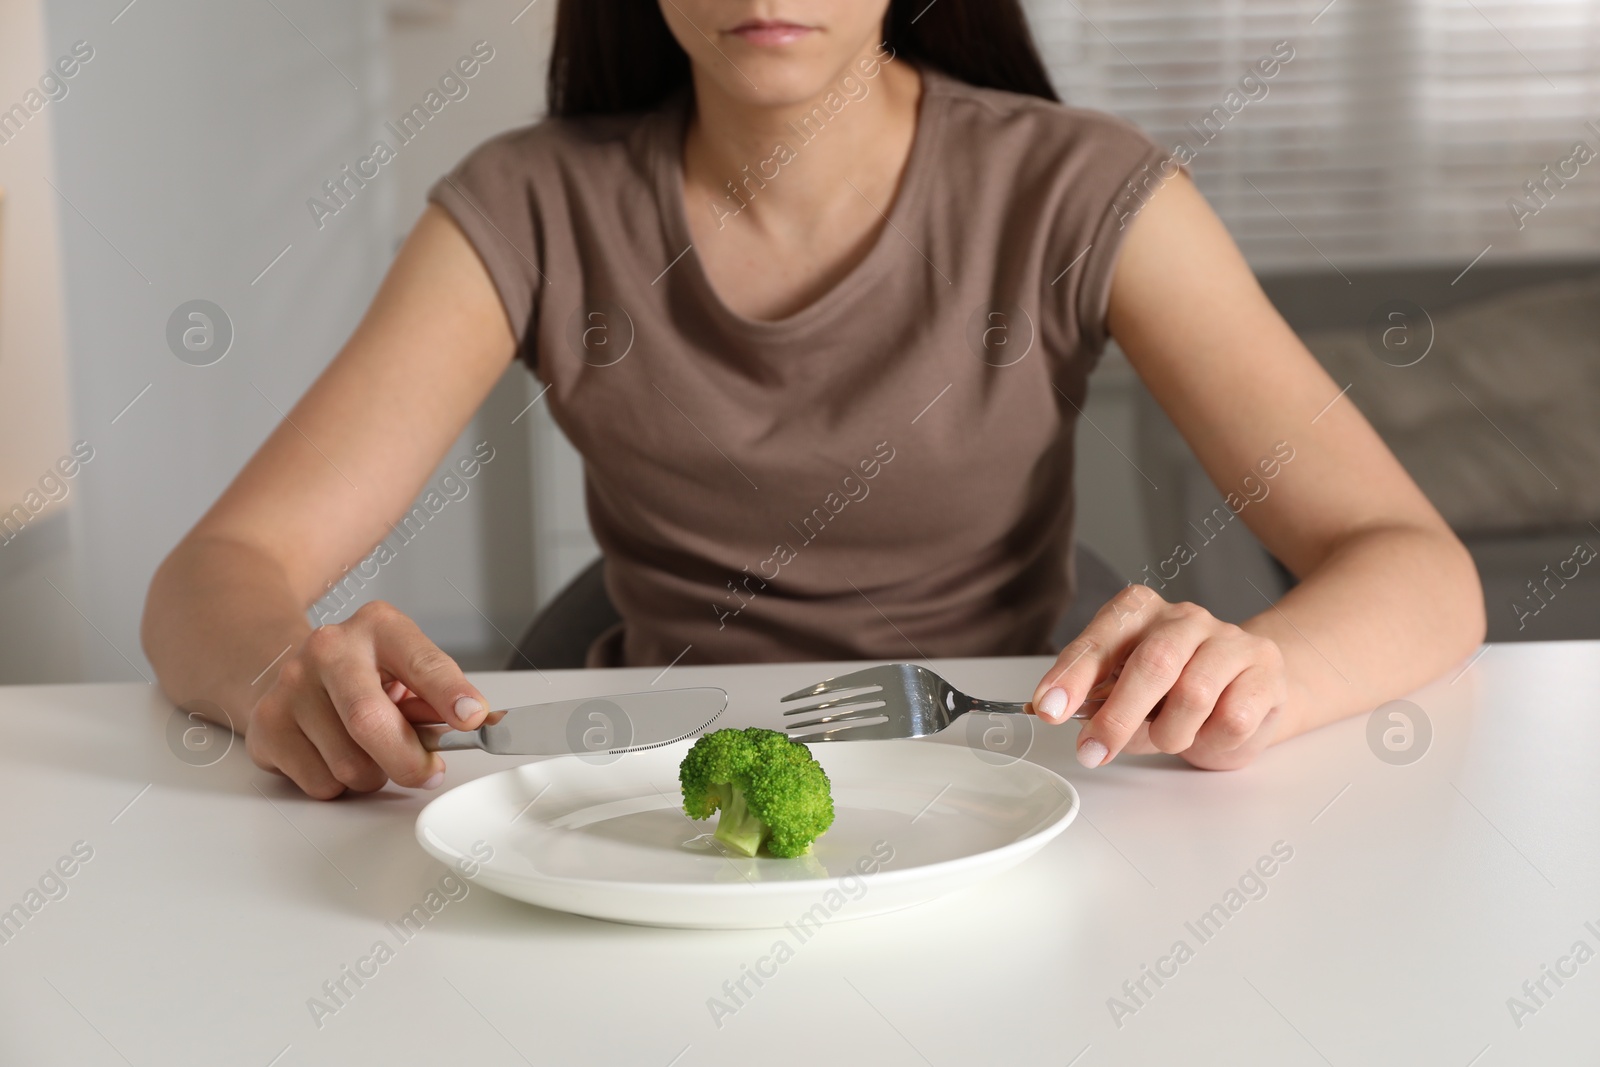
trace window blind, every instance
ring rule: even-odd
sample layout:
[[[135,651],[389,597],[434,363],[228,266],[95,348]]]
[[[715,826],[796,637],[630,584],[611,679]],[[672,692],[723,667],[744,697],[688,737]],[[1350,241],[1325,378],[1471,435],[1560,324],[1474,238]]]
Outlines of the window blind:
[[[1197,151],[1190,170],[1257,270],[1468,262],[1482,254],[1500,260],[1593,256],[1600,252],[1600,0],[1024,0],[1057,89],[1069,103],[1121,114],[1169,148],[1184,143]],[[1267,78],[1254,66],[1277,46],[1294,54]]]

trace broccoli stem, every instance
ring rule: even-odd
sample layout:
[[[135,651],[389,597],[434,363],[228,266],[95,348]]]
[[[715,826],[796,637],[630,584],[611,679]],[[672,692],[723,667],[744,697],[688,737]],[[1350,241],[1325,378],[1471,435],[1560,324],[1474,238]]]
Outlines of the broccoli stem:
[[[766,824],[750,811],[742,791],[736,786],[724,784],[716,787],[721,798],[719,822],[713,836],[746,857],[755,857],[768,833]]]

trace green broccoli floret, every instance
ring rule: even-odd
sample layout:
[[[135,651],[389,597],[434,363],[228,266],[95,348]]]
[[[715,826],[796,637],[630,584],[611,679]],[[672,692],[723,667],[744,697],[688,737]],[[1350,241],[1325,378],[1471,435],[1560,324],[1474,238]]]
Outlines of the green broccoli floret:
[[[685,814],[699,821],[721,811],[714,837],[745,856],[755,856],[764,843],[770,855],[787,858],[807,854],[813,841],[830,827],[834,817],[829,778],[805,746],[772,729],[722,729],[700,737],[679,766]]]

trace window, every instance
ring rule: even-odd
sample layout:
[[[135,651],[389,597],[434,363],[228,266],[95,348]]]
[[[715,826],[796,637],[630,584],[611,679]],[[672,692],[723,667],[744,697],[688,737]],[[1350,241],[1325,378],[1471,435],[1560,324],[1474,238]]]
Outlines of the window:
[[[1379,264],[1467,263],[1488,249],[1496,260],[1594,256],[1600,248],[1600,0],[1084,0],[1025,0],[1055,83],[1069,103],[1111,111],[1137,123],[1165,146],[1185,142],[1198,151],[1191,170],[1257,270],[1345,268]],[[1240,79],[1281,41],[1294,55],[1269,78]]]

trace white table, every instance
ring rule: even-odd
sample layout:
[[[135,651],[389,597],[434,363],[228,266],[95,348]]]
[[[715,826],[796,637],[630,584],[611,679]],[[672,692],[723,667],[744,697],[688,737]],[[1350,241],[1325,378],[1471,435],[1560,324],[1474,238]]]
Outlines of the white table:
[[[446,873],[412,839],[422,794],[392,788],[374,796],[319,804],[252,766],[239,743],[210,767],[176,758],[164,735],[172,709],[143,684],[0,688],[0,808],[7,820],[0,874],[0,909],[19,902],[65,856],[73,876],[0,949],[0,1065],[598,1064],[1074,1064],[1473,1065],[1594,1063],[1600,1056],[1600,958],[1562,963],[1578,940],[1600,953],[1600,642],[1491,646],[1470,668],[1412,695],[1434,727],[1426,756],[1406,766],[1378,759],[1360,717],[1284,744],[1239,773],[1204,773],[1156,756],[1084,772],[1071,758],[1074,727],[1042,728],[1028,757],[1069,777],[1083,796],[1081,818],[1033,860],[983,887],[890,916],[826,925],[718,1029],[706,1002],[772,946],[774,931],[702,932],[628,927],[535,909],[477,887],[445,908],[318,1028],[306,1002],[359,958]],[[730,690],[729,725],[771,724],[776,696],[836,670],[817,665],[674,669],[661,684],[717,684]],[[645,688],[658,671],[484,673],[474,679],[497,705]],[[999,699],[1026,699],[1045,659],[947,660],[935,666],[966,692]],[[1294,853],[1204,942],[1189,927],[1279,842]],[[1545,965],[1573,972],[1516,1021],[1507,1005]],[[511,758],[452,753],[449,786],[515,764]],[[1172,974],[1132,1000],[1145,964]],[[1179,939],[1193,956],[1160,963]],[[93,851],[88,862],[70,862],[76,842]],[[1110,997],[1138,1010],[1114,1019]]]

